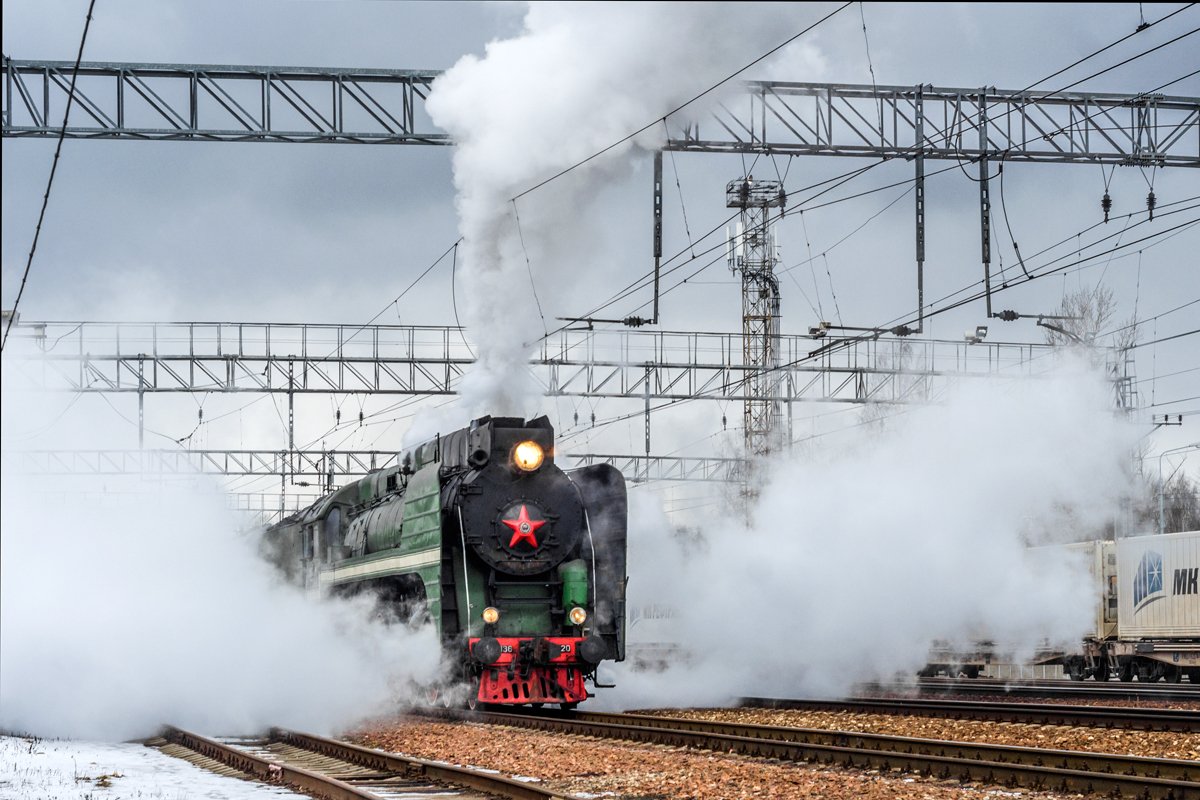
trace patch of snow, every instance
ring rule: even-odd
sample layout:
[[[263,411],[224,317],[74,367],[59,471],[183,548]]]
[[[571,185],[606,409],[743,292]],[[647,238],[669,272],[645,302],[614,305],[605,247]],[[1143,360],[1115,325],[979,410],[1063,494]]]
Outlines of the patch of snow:
[[[482,773],[498,775],[501,774],[500,770],[485,768],[479,766],[473,765],[464,765],[468,769],[470,769]]]
[[[286,789],[218,775],[140,744],[28,738],[0,735],[0,800],[101,800],[261,800],[306,797]]]

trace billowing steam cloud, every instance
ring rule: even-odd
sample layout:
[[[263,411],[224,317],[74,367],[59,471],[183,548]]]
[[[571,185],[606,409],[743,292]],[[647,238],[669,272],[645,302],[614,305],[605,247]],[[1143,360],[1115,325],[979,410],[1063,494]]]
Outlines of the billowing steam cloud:
[[[623,674],[610,702],[626,705],[715,703],[745,693],[842,693],[859,681],[913,673],[924,664],[932,638],[961,643],[988,637],[1019,654],[1030,654],[1042,641],[1077,642],[1090,621],[1097,590],[1078,561],[1044,552],[1031,559],[1026,545],[1093,537],[1116,512],[1132,442],[1129,427],[1114,417],[1102,379],[1070,369],[1055,379],[963,384],[942,406],[910,408],[880,434],[865,426],[859,438],[833,452],[782,461],[771,471],[748,530],[741,518],[725,518],[704,526],[702,546],[683,549],[652,500],[635,493],[629,605],[635,610],[632,638],[673,641],[691,651],[691,661],[660,674]],[[637,609],[655,603],[675,608],[675,618],[637,621]]]
[[[427,681],[436,676],[441,649],[432,632],[373,623],[368,602],[318,602],[280,580],[274,569],[257,556],[255,535],[237,533],[238,523],[217,493],[148,485],[136,479],[22,476],[5,468],[0,485],[0,728],[43,735],[114,739],[148,735],[165,722],[213,733],[254,732],[269,724],[328,730],[392,708],[414,681]],[[3,448],[20,449],[19,430],[46,430],[55,420],[36,406],[45,396],[13,394],[13,371],[5,367]],[[97,446],[92,438],[39,440],[39,445],[81,449]]]
[[[530,282],[536,283],[549,316],[556,307],[556,290],[568,285],[577,260],[588,198],[608,177],[629,171],[632,151],[659,148],[666,134],[660,125],[513,203],[514,196],[659,118],[802,28],[813,10],[786,4],[740,5],[735,15],[723,4],[643,3],[629,4],[539,3],[530,5],[520,36],[490,43],[484,57],[466,56],[436,82],[427,107],[434,121],[452,135],[457,144],[454,165],[463,246],[459,287],[467,324],[477,345],[479,362],[462,384],[466,412],[529,414],[536,392],[525,367],[531,345],[543,331]],[[427,425],[416,429],[409,439],[421,439]]]

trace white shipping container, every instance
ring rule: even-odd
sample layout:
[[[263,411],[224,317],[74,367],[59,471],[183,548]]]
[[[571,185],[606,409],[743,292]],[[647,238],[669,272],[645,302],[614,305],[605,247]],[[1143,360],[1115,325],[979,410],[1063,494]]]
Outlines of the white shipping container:
[[[1200,638],[1200,531],[1126,538],[1117,541],[1119,617],[1119,635],[1122,640],[1139,639]]]

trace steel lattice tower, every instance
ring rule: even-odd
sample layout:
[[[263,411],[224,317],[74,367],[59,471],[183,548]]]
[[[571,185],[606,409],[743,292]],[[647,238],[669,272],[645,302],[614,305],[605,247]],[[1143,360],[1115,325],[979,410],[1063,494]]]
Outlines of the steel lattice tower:
[[[728,259],[730,269],[742,275],[743,339],[743,364],[755,368],[747,374],[746,399],[744,403],[744,433],[747,455],[751,457],[766,455],[780,449],[782,407],[779,388],[781,372],[779,368],[780,298],[778,281],[773,271],[779,259],[772,223],[771,209],[784,207],[787,198],[779,181],[757,181],[749,176],[729,182],[726,191],[727,207],[741,209],[736,234],[729,238]]]

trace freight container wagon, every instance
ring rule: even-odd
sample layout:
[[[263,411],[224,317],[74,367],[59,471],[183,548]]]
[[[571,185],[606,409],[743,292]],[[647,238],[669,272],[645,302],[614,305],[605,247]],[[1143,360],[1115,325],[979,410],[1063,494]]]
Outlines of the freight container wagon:
[[[1116,641],[1110,647],[1123,680],[1129,680],[1136,673],[1139,679],[1178,681],[1185,673],[1192,682],[1200,682],[1200,531],[1123,538],[1116,542],[1118,585],[1118,628]]]

